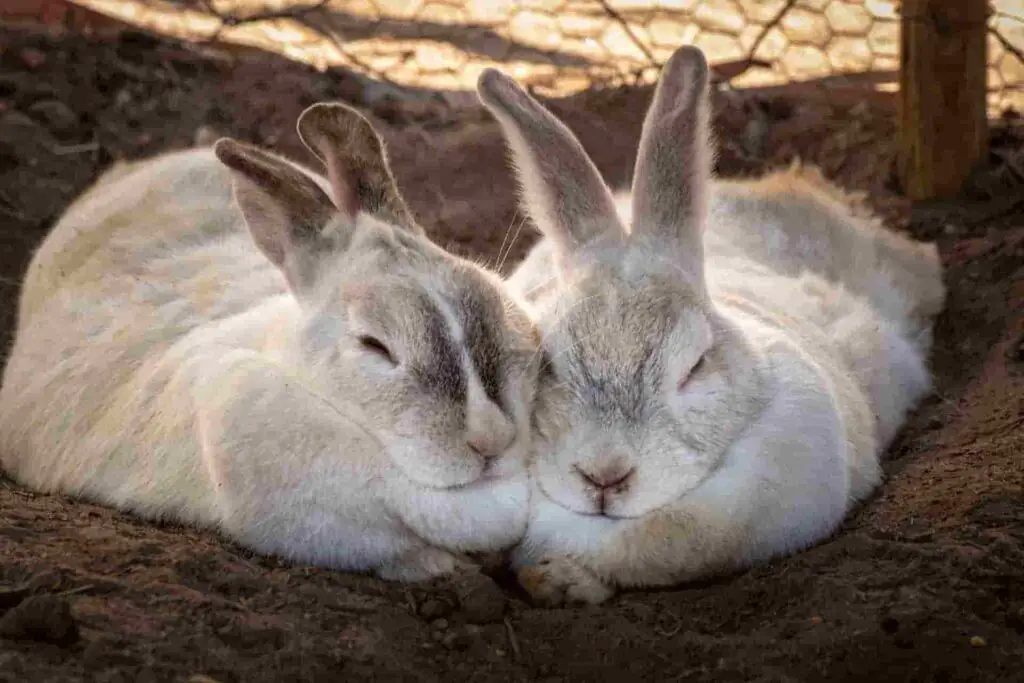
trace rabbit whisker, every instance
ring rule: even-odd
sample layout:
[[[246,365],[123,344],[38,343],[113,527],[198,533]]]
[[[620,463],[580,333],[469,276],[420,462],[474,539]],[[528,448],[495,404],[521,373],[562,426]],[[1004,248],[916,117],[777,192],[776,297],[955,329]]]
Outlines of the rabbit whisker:
[[[527,219],[524,215],[519,221],[518,225],[514,234],[508,244],[503,255],[500,256],[500,260],[497,266],[499,272],[504,266],[527,220]]]

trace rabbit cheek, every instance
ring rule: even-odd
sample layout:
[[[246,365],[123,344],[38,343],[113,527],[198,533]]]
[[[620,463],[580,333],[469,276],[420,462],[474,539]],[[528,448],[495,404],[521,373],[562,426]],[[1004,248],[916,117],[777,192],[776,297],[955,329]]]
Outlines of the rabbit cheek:
[[[637,518],[648,514],[654,510],[677,501],[699,485],[711,471],[700,458],[691,453],[680,453],[677,448],[674,455],[675,463],[660,462],[651,454],[643,457],[643,467],[638,469],[631,481],[629,489],[613,499],[610,504],[606,504],[607,515],[624,518]],[[694,465],[678,463],[694,462]]]
[[[553,502],[569,511],[585,515],[596,515],[601,513],[601,500],[599,492],[591,486],[570,467],[563,467],[555,456],[547,454],[537,459],[534,470],[538,487],[543,494]]]
[[[386,449],[392,462],[405,476],[417,484],[428,488],[445,489],[469,485],[477,480],[484,474],[485,466],[481,459],[467,455],[463,456],[458,453],[465,449],[443,447],[433,440],[413,437],[396,436],[387,440]]]
[[[485,461],[452,436],[461,433],[457,427],[462,421],[458,410],[451,406],[439,405],[440,401],[408,392],[399,402],[405,406],[391,408],[387,425],[381,436],[389,460],[402,475],[417,485],[435,489],[445,489],[468,485],[484,475]],[[378,409],[383,412],[389,409],[379,404]]]

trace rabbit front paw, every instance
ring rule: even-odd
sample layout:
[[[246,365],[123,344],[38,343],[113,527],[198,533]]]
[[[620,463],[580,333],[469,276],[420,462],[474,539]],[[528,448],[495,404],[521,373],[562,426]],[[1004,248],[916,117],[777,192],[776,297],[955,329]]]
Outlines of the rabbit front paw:
[[[439,548],[427,546],[412,550],[379,567],[376,573],[379,578],[390,581],[395,581],[408,583],[425,581],[444,576],[450,575],[457,569],[461,569],[466,561],[449,552]]]
[[[534,564],[522,567],[517,572],[517,580],[534,602],[541,605],[551,607],[574,603],[591,604],[600,604],[614,595],[616,591],[592,572],[568,557],[543,558]]]

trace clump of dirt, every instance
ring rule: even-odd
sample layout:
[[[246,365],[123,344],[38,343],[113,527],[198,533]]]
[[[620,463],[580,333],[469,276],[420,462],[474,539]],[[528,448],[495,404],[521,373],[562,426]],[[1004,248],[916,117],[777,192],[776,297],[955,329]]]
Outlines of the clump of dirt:
[[[886,460],[887,483],[834,539],[798,555],[719,580],[675,590],[625,594],[604,607],[543,610],[454,581],[404,586],[254,556],[207,532],[142,522],[100,506],[32,493],[0,478],[0,680],[194,681],[445,680],[526,680],[861,681],[1020,680],[1024,638],[1024,203],[1019,172],[1024,135],[1011,118],[993,130],[991,159],[964,200],[913,208],[892,191],[893,115],[879,100],[853,105],[725,92],[716,97],[721,174],[748,175],[799,157],[817,163],[846,188],[863,190],[894,227],[939,243],[951,297],[935,333],[936,393],[911,419]],[[200,128],[267,144],[311,163],[293,131],[298,112],[317,99],[342,99],[364,106],[360,81],[342,72],[319,73],[273,57],[239,60],[132,33],[113,41],[0,30],[0,326],[9,342],[20,278],[32,250],[70,200],[111,161],[189,145]],[[399,183],[426,228],[440,243],[509,269],[536,238],[519,215],[498,129],[479,107],[459,108],[421,97],[367,104],[389,144]],[[592,92],[551,104],[579,135],[612,186],[628,184],[649,89]]]

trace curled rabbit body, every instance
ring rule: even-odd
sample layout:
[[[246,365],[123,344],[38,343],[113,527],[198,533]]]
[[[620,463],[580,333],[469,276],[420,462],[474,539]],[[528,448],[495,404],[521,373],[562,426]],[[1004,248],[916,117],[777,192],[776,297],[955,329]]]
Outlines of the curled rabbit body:
[[[804,170],[750,184],[710,183],[712,152],[708,131],[707,64],[698,49],[680,48],[665,67],[644,124],[631,196],[614,198],[571,131],[498,71],[483,73],[479,93],[506,133],[523,192],[523,204],[545,237],[510,280],[540,324],[544,357],[535,410],[532,513],[526,537],[515,553],[520,582],[539,602],[602,602],[621,587],[670,585],[738,568],[811,545],[832,534],[855,502],[867,496],[880,481],[879,453],[930,383],[924,360],[930,344],[931,319],[942,306],[943,291],[935,248],[879,234],[881,227],[862,218]],[[772,196],[764,187],[790,182],[801,187]]]
[[[525,468],[536,367],[536,331],[526,315],[507,297],[497,277],[431,243],[411,217],[395,186],[380,139],[365,117],[342,105],[321,104],[304,111],[298,126],[302,139],[327,167],[326,179],[279,156],[225,138],[211,148],[177,152],[115,171],[72,205],[33,258],[22,293],[19,327],[0,391],[0,456],[7,471],[30,487],[93,499],[144,516],[215,527],[254,550],[347,570],[372,571],[385,578],[419,581],[461,567],[465,553],[497,551],[515,544],[525,529],[529,491]]]

